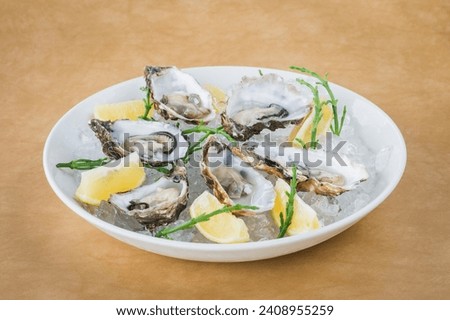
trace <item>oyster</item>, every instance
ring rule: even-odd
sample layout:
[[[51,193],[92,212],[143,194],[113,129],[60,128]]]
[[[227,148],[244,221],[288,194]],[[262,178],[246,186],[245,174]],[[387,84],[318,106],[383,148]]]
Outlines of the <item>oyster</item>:
[[[153,229],[157,226],[169,223],[177,219],[180,212],[186,207],[188,200],[188,182],[186,176],[186,168],[183,166],[176,166],[170,176],[162,177],[154,183],[142,186],[126,193],[116,194],[110,197],[109,202],[120,210],[124,214],[131,216],[141,223],[147,225],[149,229]]]
[[[256,206],[259,208],[251,213],[244,211],[234,213],[245,215],[267,211],[273,208],[275,197],[275,193],[272,183],[264,178],[264,176],[255,169],[245,163],[240,159],[232,154],[227,145],[219,141],[212,135],[206,142],[203,148],[203,158],[200,164],[201,168],[201,172],[208,186],[212,189],[215,196],[223,203],[227,205],[232,205],[237,203]]]
[[[300,122],[311,110],[310,99],[301,93],[297,87],[284,81],[282,77],[275,74],[267,74],[263,76],[255,78],[244,77],[240,83],[234,87],[231,91],[226,110],[221,116],[222,124],[227,132],[237,140],[243,141],[267,128],[272,131],[284,127],[289,124]]]
[[[177,160],[185,156],[188,148],[188,143],[178,128],[169,124],[152,121],[148,121],[140,120],[136,121],[128,120],[120,120],[113,122],[94,119],[88,123],[102,144],[103,152],[108,156],[115,159],[121,158],[132,152],[137,151],[142,162],[154,166],[160,166]]]
[[[190,123],[208,122],[215,118],[216,114],[212,104],[212,98],[209,92],[201,87],[197,81],[190,75],[181,71],[175,67],[165,67],[147,66],[145,69],[145,77],[147,85],[150,90],[156,111],[167,120],[170,119],[175,120],[180,119]]]
[[[290,180],[292,176],[291,166],[296,165],[298,169],[297,174],[297,191],[313,191],[318,194],[330,196],[336,196],[346,191],[352,190],[361,182],[368,179],[368,173],[363,165],[352,161],[346,156],[340,155],[339,158],[323,150],[312,150],[280,145],[275,148],[265,148],[257,142],[248,142],[238,146],[230,147],[233,153],[247,163],[254,167],[275,175],[286,180]]]

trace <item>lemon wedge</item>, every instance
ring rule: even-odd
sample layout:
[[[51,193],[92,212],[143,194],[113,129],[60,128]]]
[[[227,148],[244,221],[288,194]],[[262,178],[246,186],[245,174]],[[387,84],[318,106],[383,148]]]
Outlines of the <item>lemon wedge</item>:
[[[143,100],[132,100],[123,102],[108,104],[103,104],[95,106],[94,111],[94,118],[104,121],[112,121],[124,119],[137,120],[139,116],[144,115],[145,111],[145,105]],[[148,117],[151,117],[153,114],[153,107],[149,113]]]
[[[316,212],[308,205],[296,194],[294,198],[294,212],[291,223],[287,231],[287,235],[293,235],[320,228],[320,224],[318,220]],[[276,195],[275,199],[275,203],[271,213],[273,219],[278,227],[280,227],[280,213],[282,213],[285,218],[286,212],[286,206],[288,199],[286,192],[290,193],[290,186],[283,179],[278,179],[275,185],[275,191]]]
[[[225,92],[219,88],[210,84],[207,84],[203,87],[207,90],[208,90],[211,95],[213,99],[213,106],[215,110],[217,113],[221,113],[225,111],[226,105],[228,98]]]
[[[311,142],[312,129],[313,119],[315,115],[315,109],[314,107],[307,117],[299,124],[295,126],[291,132],[289,137],[289,141],[293,143],[293,145],[298,147],[302,147],[302,144],[298,142],[297,138],[298,139],[306,144]],[[318,124],[316,134],[316,139],[324,135],[329,130],[333,116],[332,108],[328,105],[322,105],[322,118]]]
[[[237,243],[248,242],[250,239],[247,227],[242,219],[236,217],[230,212],[225,212],[212,217],[207,221],[197,223],[196,226],[200,233],[208,239],[217,243]],[[205,191],[196,199],[195,199],[190,208],[190,214],[193,219],[204,213],[209,213],[222,208],[224,206],[217,198],[207,191]]]
[[[81,174],[81,181],[79,186],[76,191],[75,196],[81,201],[93,205],[99,205],[102,200],[108,200],[111,194],[128,191],[141,185],[145,179],[145,171],[141,164],[137,153],[132,153],[128,156],[103,166],[86,171]]]

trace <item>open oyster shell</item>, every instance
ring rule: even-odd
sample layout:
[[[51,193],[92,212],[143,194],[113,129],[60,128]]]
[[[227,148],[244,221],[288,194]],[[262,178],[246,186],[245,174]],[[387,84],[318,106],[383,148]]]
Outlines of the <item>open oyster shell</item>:
[[[154,103],[155,110],[163,117],[167,120],[169,119],[176,120],[180,119],[188,123],[193,123],[208,122],[215,118],[216,114],[213,107],[211,94],[206,90],[190,75],[181,71],[175,67],[167,67],[147,66],[144,71],[146,83],[151,92]]]
[[[175,167],[170,176],[162,177],[152,184],[142,186],[126,193],[116,194],[110,197],[109,202],[120,210],[123,214],[134,217],[139,222],[146,225],[151,230],[158,226],[169,223],[177,219],[181,211],[186,207],[188,200],[188,182],[186,176],[186,168],[180,165]]]
[[[318,194],[330,196],[336,196],[346,191],[352,190],[361,182],[368,179],[368,173],[363,165],[350,160],[347,156],[340,155],[339,158],[323,150],[313,150],[282,146],[270,148],[265,148],[260,144],[256,142],[248,142],[238,146],[231,147],[232,153],[239,157],[245,162],[256,168],[275,175],[288,181],[292,178],[292,171],[290,167],[296,165],[298,169],[297,174],[297,191],[313,191]]]
[[[188,148],[188,143],[178,128],[169,124],[152,121],[136,120],[138,121],[126,120],[119,120],[114,122],[108,121],[101,121],[93,118],[88,124],[102,144],[103,151],[109,158],[118,159],[127,155],[131,152],[137,151],[142,162],[154,166],[160,166],[177,160],[185,156]]]
[[[212,189],[215,196],[223,203],[227,205],[233,205],[236,203],[257,206],[258,209],[250,212],[246,211],[233,212],[236,214],[249,215],[270,210],[274,207],[275,193],[272,183],[263,177],[264,176],[255,169],[248,165],[239,158],[233,155],[226,144],[222,143],[213,136],[210,136],[203,147],[203,158],[201,162],[201,172],[208,186]]]
[[[254,135],[259,133],[264,129],[274,130],[285,127],[289,124],[300,122],[311,110],[311,100],[301,93],[297,87],[292,84],[287,83],[282,77],[275,74],[267,74],[263,76],[252,78],[244,77],[241,82],[233,87],[230,94],[227,107],[225,112],[221,114],[222,125],[227,132],[237,140],[244,141]]]

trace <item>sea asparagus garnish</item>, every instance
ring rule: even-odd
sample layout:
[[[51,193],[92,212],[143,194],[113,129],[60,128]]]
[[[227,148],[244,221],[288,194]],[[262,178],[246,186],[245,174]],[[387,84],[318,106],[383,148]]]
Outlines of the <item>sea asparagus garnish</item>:
[[[228,141],[232,142],[236,141],[223,129],[222,125],[216,128],[207,127],[203,122],[198,125],[192,128],[186,129],[182,131],[182,134],[185,135],[193,133],[206,133],[199,140],[189,145],[187,152],[183,159],[185,163],[189,161],[190,156],[197,151],[202,149],[201,145],[210,135],[217,134],[224,136]]]
[[[318,141],[316,137],[317,133],[317,128],[319,123],[323,116],[322,109],[323,105],[324,105],[328,102],[324,101],[320,101],[319,93],[318,91],[318,87],[314,86],[302,79],[297,79],[297,81],[301,84],[307,86],[312,92],[313,94],[314,112],[315,110],[312,124],[311,135],[311,140],[309,143],[309,147],[312,149],[316,149]],[[301,145],[305,145],[304,143]]]
[[[188,229],[194,227],[198,223],[208,221],[212,217],[219,214],[227,212],[238,211],[245,209],[248,210],[257,210],[259,207],[246,205],[237,204],[232,206],[226,206],[220,209],[213,211],[209,213],[204,213],[196,217],[191,219],[180,225],[175,227],[167,227],[157,232],[155,236],[158,237],[171,239],[167,236],[170,234],[182,230]]]
[[[323,77],[316,73],[304,67],[290,66],[290,70],[291,69],[305,73],[317,79],[319,81],[315,83],[321,85],[322,85],[327,92],[330,98],[327,103],[331,104],[333,112],[333,122],[330,127],[331,131],[336,135],[339,136],[342,130],[343,125],[347,110],[346,106],[344,106],[342,114],[340,119],[339,119],[337,110],[338,102],[329,86],[328,79],[328,74],[326,73]]]
[[[110,159],[106,158],[101,158],[99,159],[94,160],[88,159],[79,159],[75,160],[65,163],[60,163],[56,164],[57,169],[58,168],[68,168],[78,170],[89,170],[97,167],[102,166],[110,162]]]
[[[294,199],[297,192],[296,189],[297,180],[296,178],[297,170],[296,166],[292,166],[292,176],[290,184],[290,192],[286,192],[287,197],[288,195],[288,200],[286,204],[286,209],[285,218],[282,212],[280,212],[280,222],[279,233],[277,238],[281,238],[284,237],[288,229],[291,224],[294,211]]]
[[[69,162],[65,163],[60,163],[56,164],[56,168],[67,168],[75,170],[88,170],[93,169],[107,164],[112,161],[107,158],[101,158],[96,160],[86,159],[81,159],[73,160]],[[171,169],[164,167],[154,167],[144,163],[144,167],[158,171],[164,174],[169,174],[171,171]]]
[[[145,111],[143,115],[141,116],[139,116],[139,118],[147,121],[153,121],[155,120],[151,117],[148,117],[148,115],[151,110],[153,106],[153,102],[151,98],[151,92],[149,87],[142,87],[141,90],[145,92],[146,96],[143,98],[145,109]]]

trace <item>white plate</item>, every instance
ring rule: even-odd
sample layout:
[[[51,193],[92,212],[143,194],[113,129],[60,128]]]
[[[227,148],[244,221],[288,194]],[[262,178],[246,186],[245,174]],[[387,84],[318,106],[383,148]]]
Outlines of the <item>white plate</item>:
[[[82,144],[79,138],[80,126],[87,124],[93,113],[94,106],[101,103],[109,103],[132,99],[141,99],[143,94],[140,89],[144,84],[144,79],[140,77],[123,82],[103,90],[89,97],[75,106],[58,121],[49,135],[44,148],[43,163],[47,179],[58,197],[71,209],[88,222],[115,238],[136,247],[159,254],[189,260],[230,262],[259,260],[284,255],[310,247],[326,240],[345,230],[360,220],[387,198],[397,185],[403,173],[406,162],[406,147],[402,136],[396,125],[380,108],[361,96],[347,89],[333,84],[332,88],[341,105],[347,105],[353,117],[357,117],[360,127],[357,132],[365,143],[375,152],[389,146],[393,149],[387,167],[379,174],[376,188],[371,195],[371,201],[362,208],[345,218],[313,232],[274,240],[237,244],[210,244],[182,242],[156,238],[125,230],[98,219],[82,208],[73,198],[77,185],[72,176],[59,172],[55,165],[59,162],[66,162],[72,160],[74,150]],[[183,70],[193,75],[202,85],[208,83],[223,88],[227,88],[240,81],[242,76],[257,76],[259,68],[247,67],[200,67]],[[300,74],[286,71],[267,69],[260,69],[265,73],[274,72],[288,79],[298,78]]]

